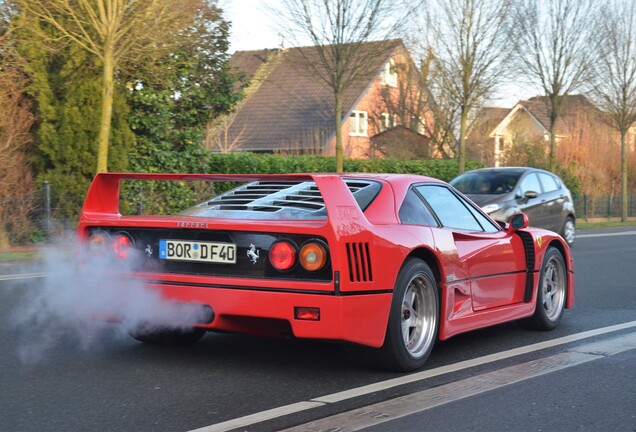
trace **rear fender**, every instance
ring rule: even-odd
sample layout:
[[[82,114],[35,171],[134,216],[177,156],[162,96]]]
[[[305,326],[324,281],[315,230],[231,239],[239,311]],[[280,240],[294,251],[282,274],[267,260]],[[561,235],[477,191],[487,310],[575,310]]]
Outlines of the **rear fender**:
[[[334,269],[339,269],[340,275],[340,290],[344,292],[392,290],[393,285],[385,276],[390,273],[388,257],[379,257],[380,247],[384,250],[389,245],[385,240],[381,246],[377,243],[381,240],[374,233],[373,227],[367,219],[346,184],[340,176],[317,176],[315,180],[325,202],[328,216],[330,233],[330,250]],[[381,261],[383,270],[379,271]]]

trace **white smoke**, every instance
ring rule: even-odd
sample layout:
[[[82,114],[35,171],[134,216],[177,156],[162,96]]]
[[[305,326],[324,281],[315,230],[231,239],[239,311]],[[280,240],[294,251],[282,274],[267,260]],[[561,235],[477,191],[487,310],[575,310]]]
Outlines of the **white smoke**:
[[[110,254],[99,256],[91,255],[72,235],[44,250],[44,259],[38,269],[44,276],[39,279],[32,279],[28,287],[21,286],[21,301],[10,318],[10,323],[19,333],[18,355],[23,362],[31,363],[40,361],[49,350],[70,339],[77,343],[83,350],[97,346],[106,338],[129,336],[129,332],[140,328],[149,331],[171,328],[189,328],[195,323],[205,321],[209,312],[199,305],[173,302],[162,297],[161,293],[146,286],[144,281],[130,277],[130,272],[137,268],[144,256],[132,250],[126,260],[116,258]]]

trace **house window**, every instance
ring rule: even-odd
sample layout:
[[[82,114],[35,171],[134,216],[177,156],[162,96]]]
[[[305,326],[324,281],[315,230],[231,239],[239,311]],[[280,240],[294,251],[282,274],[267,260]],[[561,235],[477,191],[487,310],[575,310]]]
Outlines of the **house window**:
[[[398,78],[395,63],[392,58],[384,64],[381,74],[381,81],[382,85],[387,85],[393,87],[397,87]]]
[[[411,116],[411,125],[410,129],[413,130],[422,135],[424,135],[425,131],[425,127],[424,118],[418,117],[420,116]]]
[[[367,136],[367,130],[368,126],[367,117],[367,111],[353,111],[350,116],[350,136]]]
[[[393,115],[392,115],[388,113],[382,113],[381,116],[380,131],[382,132],[396,126],[397,122],[397,118],[395,114]]]

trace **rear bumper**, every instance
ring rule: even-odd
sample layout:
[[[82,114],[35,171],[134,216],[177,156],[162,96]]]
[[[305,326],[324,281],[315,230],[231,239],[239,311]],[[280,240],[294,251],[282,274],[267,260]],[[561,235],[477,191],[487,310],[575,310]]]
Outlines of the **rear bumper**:
[[[391,304],[392,294],[388,292],[341,295],[325,293],[282,292],[270,290],[224,287],[207,287],[183,285],[175,282],[149,282],[145,285],[151,289],[160,291],[163,297],[169,301],[203,304],[212,308],[215,318],[211,323],[196,325],[210,330],[271,335],[285,333],[281,331],[286,327],[295,337],[344,341],[378,347],[383,344]],[[320,308],[320,320],[312,321],[295,319],[294,312],[295,307]]]

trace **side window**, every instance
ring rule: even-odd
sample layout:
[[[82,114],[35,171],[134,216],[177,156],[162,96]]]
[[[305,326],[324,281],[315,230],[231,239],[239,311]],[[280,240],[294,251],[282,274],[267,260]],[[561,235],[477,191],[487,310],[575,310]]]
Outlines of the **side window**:
[[[432,226],[438,226],[438,224],[428,208],[422,200],[412,188],[407,193],[398,213],[400,220],[403,224],[412,224]]]
[[[526,192],[533,191],[533,192],[542,193],[542,188],[536,173],[531,173],[526,176],[521,180],[519,192],[521,196],[524,196]]]
[[[557,191],[560,187],[560,185],[555,177],[545,173],[538,173],[543,189],[546,193],[548,192],[552,192]]]
[[[484,227],[479,223],[473,214],[468,208],[469,204],[461,201],[459,197],[443,186],[429,185],[421,185],[416,187],[417,191],[424,197],[441,222],[443,226],[453,228],[471,231],[484,231]]]

